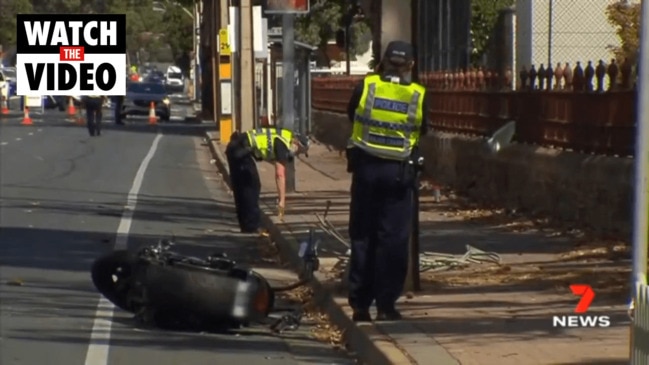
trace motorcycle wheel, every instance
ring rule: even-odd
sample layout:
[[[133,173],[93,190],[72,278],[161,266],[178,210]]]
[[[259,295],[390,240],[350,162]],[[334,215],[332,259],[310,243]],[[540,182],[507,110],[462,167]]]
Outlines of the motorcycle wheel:
[[[133,312],[134,309],[129,305],[128,295],[130,288],[130,280],[136,262],[136,258],[133,254],[126,250],[118,250],[99,258],[93,263],[91,271],[92,281],[96,288],[102,295],[116,306],[126,311]]]

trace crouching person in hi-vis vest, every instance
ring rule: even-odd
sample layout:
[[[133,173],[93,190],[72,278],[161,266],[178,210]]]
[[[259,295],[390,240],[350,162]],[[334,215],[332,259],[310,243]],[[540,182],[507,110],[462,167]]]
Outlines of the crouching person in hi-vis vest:
[[[351,256],[349,276],[349,304],[354,309],[353,320],[358,321],[371,321],[369,308],[375,302],[377,310],[376,320],[396,320],[402,318],[395,305],[402,292],[408,265],[408,246],[412,220],[413,194],[417,173],[415,163],[421,162],[418,150],[420,136],[427,132],[425,87],[410,81],[414,64],[413,47],[408,43],[396,41],[388,44],[378,74],[367,76],[354,90],[348,108],[348,115],[353,125],[347,152],[348,170],[352,175],[349,231],[351,242]]]
[[[289,130],[278,128],[261,128],[242,133],[236,132],[231,136],[231,140],[227,146],[226,151],[230,172],[230,177],[239,225],[241,233],[249,233],[262,234],[262,230],[259,203],[261,184],[257,168],[256,161],[265,161],[274,163],[277,190],[278,194],[278,212],[282,216],[286,202],[286,164],[299,154],[307,154],[309,146],[309,140],[307,136],[296,134]]]

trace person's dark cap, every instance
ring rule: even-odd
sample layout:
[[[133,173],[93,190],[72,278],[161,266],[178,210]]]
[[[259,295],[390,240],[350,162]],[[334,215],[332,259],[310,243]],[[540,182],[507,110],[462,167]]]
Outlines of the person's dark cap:
[[[296,133],[294,136],[297,141],[303,148],[304,153],[305,157],[308,157],[308,150],[310,146],[310,140],[308,136],[306,135]]]
[[[413,47],[410,43],[402,41],[391,41],[387,46],[384,56],[384,58],[392,64],[397,66],[404,65],[408,64],[414,60],[414,51]]]

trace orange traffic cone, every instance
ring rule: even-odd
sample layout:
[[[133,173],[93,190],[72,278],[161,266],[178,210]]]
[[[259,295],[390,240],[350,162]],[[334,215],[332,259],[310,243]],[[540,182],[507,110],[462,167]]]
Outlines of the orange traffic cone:
[[[3,94],[2,96],[0,91],[2,105],[1,106],[1,113],[5,115],[8,114],[9,114],[7,99]]]
[[[33,122],[30,116],[29,115],[29,107],[25,106],[24,109],[24,116],[23,120],[21,124],[24,125],[33,125]]]
[[[157,119],[155,111],[155,103],[153,102],[150,103],[149,120],[149,124],[152,125],[156,125],[157,123]]]
[[[74,98],[70,97],[68,98],[69,102],[67,113],[69,116],[73,116],[76,115],[76,110],[73,99]]]

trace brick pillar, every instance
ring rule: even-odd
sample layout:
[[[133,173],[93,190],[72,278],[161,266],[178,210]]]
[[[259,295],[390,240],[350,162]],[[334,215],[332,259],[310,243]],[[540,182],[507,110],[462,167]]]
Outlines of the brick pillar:
[[[413,41],[412,34],[412,30],[410,25],[412,21],[411,2],[402,0],[362,0],[361,4],[366,14],[369,14],[372,20],[372,31],[373,39],[372,50],[375,56],[377,55],[382,56],[386,46],[391,41],[396,40]]]
[[[381,19],[381,34],[380,42],[381,50],[381,55],[385,50],[385,48],[390,41],[397,40],[412,42],[412,30],[411,23],[412,19],[411,8],[411,2],[402,0],[382,0]]]

